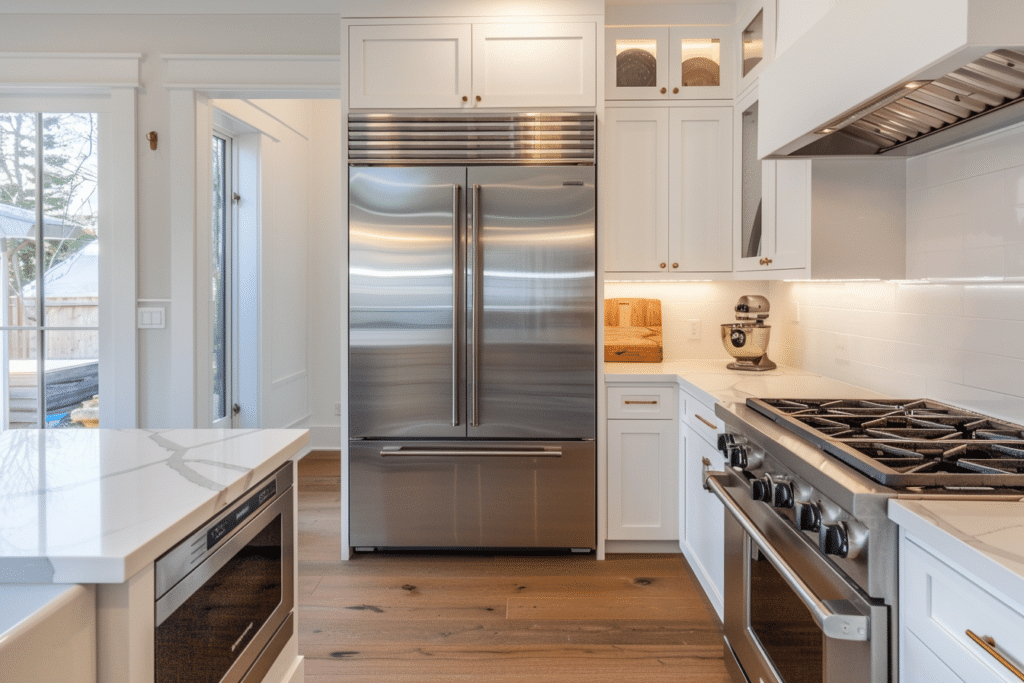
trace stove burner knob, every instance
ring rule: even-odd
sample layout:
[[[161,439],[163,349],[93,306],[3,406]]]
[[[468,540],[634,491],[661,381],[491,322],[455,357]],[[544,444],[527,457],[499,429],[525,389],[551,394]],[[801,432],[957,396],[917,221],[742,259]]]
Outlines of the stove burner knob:
[[[837,556],[843,558],[847,557],[849,550],[849,536],[847,524],[841,521],[835,524],[823,525],[819,530],[819,548],[822,553]]]
[[[803,531],[808,531],[819,532],[821,525],[821,511],[819,506],[815,503],[798,503],[796,506],[796,516],[795,514],[797,528]]]
[[[728,450],[732,445],[736,443],[734,435],[726,433],[717,435],[717,449],[721,452],[726,455],[728,454]]]
[[[770,477],[766,476],[760,479],[754,479],[751,483],[751,494],[753,500],[771,503],[773,494],[773,486]]]
[[[728,450],[727,454],[729,458],[730,467],[747,470],[748,464],[748,458],[747,449],[740,445],[733,445]]]
[[[774,487],[773,505],[777,508],[794,508],[794,492],[792,483],[788,482],[777,482]]]

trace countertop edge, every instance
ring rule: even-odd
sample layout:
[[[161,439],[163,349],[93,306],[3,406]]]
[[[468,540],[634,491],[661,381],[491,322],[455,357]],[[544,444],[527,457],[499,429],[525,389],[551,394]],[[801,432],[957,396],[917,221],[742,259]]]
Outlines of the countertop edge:
[[[1024,557],[1018,553],[1020,571],[1003,563],[993,553],[1009,553],[1005,549],[993,546],[979,547],[987,544],[971,538],[948,523],[940,513],[929,510],[928,501],[899,500],[893,499],[888,506],[888,515],[901,529],[923,545],[942,560],[982,582],[989,588],[1004,594],[1006,598],[1024,595]],[[974,501],[937,501],[945,504],[954,503],[963,506],[966,512]],[[1022,520],[1024,520],[1024,503],[1008,502],[1004,505],[1016,505],[1020,507]],[[1016,603],[1019,610],[1024,610],[1024,601],[1018,598]]]

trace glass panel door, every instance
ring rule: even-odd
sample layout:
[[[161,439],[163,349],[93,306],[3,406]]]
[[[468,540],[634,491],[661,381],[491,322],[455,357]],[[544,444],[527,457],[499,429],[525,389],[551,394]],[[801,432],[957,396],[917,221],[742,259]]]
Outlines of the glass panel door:
[[[2,280],[3,379],[3,407],[0,413],[3,428],[95,427],[99,425],[98,348],[99,303],[98,298],[99,247],[98,238],[98,115],[94,113],[10,113],[0,113],[0,255],[6,275]]]
[[[210,374],[211,380],[211,426],[218,428],[231,427],[232,410],[231,358],[230,259],[232,204],[232,187],[230,174],[231,142],[229,138],[218,135],[212,137],[211,266],[211,336],[212,340]]]

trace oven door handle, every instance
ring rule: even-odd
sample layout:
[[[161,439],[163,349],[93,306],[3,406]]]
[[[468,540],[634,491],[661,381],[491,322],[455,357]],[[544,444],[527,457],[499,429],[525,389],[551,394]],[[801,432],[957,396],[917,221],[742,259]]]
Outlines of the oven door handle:
[[[719,478],[724,477],[724,473],[709,472],[705,478],[705,487],[719,499],[730,514],[739,524],[809,610],[813,618],[826,636],[836,640],[866,641],[870,640],[870,617],[854,612],[853,606],[846,600],[822,601],[774,548],[769,540],[727,491]]]

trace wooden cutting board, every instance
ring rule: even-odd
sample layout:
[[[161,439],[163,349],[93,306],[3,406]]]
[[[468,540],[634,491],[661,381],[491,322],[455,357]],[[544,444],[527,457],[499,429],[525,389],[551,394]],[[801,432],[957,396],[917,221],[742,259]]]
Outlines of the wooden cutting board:
[[[661,306],[660,300],[633,298],[619,298],[604,300],[605,347],[604,356],[605,362],[642,362],[659,363],[663,361],[662,325]]]

